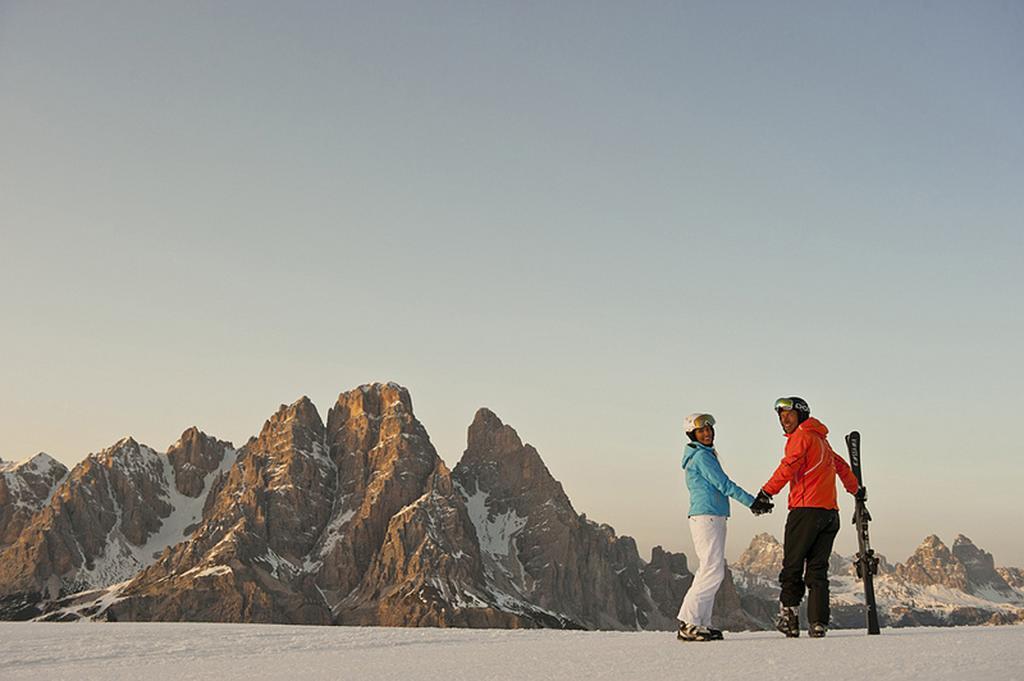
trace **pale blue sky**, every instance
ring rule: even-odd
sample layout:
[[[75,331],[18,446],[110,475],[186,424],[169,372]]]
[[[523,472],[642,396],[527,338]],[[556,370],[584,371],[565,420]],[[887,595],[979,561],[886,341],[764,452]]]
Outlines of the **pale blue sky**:
[[[324,415],[340,391],[377,379],[405,384],[441,456],[454,467],[475,409],[487,405],[537,447],[580,511],[650,545],[692,552],[684,520],[687,498],[678,466],[682,416],[698,409],[716,414],[725,470],[754,492],[776,466],[784,442],[770,406],[778,395],[802,394],[832,431],[835,448],[852,428],[861,429],[878,549],[902,561],[927,534],[968,535],[1003,564],[1024,565],[1024,542],[1016,525],[1024,477],[1020,439],[1024,275],[1024,6],[1016,2],[854,3],[512,3],[0,2],[0,12],[0,456],[10,461],[46,450],[69,465],[129,434],[162,451],[190,424],[241,445],[280,404],[309,394]],[[757,520],[737,506],[727,554],[734,558],[757,530],[781,534],[785,513]],[[851,554],[856,540],[847,524],[836,547]]]

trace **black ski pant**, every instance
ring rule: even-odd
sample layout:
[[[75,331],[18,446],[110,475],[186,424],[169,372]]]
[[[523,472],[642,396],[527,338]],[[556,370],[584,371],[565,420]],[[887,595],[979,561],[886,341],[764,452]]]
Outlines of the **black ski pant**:
[[[830,617],[828,571],[830,557],[835,539],[840,527],[838,511],[821,508],[795,508],[789,511],[785,528],[783,568],[779,576],[781,587],[780,600],[783,606],[794,607],[799,605],[804,595],[805,585],[808,592],[808,618],[810,623],[822,623],[827,625]]]

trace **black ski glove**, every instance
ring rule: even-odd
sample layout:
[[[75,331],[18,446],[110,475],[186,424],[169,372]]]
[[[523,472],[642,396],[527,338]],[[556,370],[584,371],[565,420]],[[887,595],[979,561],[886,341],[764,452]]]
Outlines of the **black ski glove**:
[[[860,486],[854,495],[856,500],[862,503],[866,502],[867,494],[866,487]]]
[[[750,507],[751,511],[754,515],[760,515],[770,513],[775,506],[771,502],[771,497],[762,488]]]

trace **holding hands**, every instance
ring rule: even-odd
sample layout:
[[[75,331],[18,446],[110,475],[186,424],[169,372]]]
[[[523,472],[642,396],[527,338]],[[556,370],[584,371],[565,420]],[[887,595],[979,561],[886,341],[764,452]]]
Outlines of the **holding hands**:
[[[769,513],[773,510],[774,505],[771,501],[771,497],[762,488],[759,492],[753,503],[751,504],[750,509],[753,514],[757,516]]]

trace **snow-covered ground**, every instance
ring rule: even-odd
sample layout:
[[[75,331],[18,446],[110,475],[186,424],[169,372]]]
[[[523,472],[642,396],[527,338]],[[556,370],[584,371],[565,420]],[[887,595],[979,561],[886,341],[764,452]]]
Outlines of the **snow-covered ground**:
[[[482,681],[486,679],[578,679],[709,680],[744,679],[850,681],[899,679],[998,681],[1024,680],[1024,626],[886,629],[881,636],[868,637],[861,631],[835,631],[823,640],[787,639],[769,632],[730,634],[721,642],[681,643],[670,633],[647,633],[374,628],[172,623],[49,624],[0,622],[0,677],[5,681],[114,679],[251,681],[255,679],[318,679]]]

